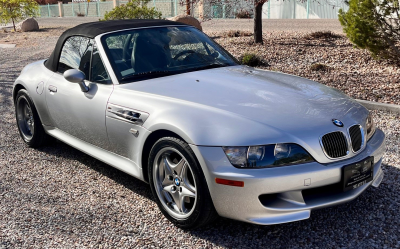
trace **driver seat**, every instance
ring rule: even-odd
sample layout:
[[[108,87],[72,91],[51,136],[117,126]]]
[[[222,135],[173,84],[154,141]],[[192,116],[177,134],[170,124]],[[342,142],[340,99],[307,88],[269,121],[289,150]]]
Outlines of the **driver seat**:
[[[136,74],[138,74],[151,71],[155,71],[166,70],[169,63],[167,56],[168,51],[162,47],[158,44],[153,43],[145,36],[138,36],[134,44],[131,60],[131,64]]]

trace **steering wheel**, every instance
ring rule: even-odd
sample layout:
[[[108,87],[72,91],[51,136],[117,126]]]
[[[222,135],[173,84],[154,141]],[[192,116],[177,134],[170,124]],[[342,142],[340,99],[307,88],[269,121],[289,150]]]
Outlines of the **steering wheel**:
[[[175,60],[176,60],[180,57],[186,54],[191,54],[196,53],[195,51],[191,50],[185,50],[179,53],[174,57],[172,58]]]
[[[108,80],[108,75],[106,71],[102,72],[99,76],[98,74],[94,79],[94,81],[103,80]]]

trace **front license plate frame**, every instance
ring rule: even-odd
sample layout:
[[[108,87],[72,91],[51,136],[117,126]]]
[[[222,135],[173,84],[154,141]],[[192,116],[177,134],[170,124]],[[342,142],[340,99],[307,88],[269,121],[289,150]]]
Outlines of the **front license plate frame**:
[[[367,157],[361,161],[342,167],[342,177],[343,191],[348,191],[362,186],[373,180],[374,157]]]

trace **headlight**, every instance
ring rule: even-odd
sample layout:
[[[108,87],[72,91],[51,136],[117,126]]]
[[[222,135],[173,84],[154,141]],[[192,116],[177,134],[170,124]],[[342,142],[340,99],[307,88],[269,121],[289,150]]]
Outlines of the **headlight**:
[[[371,113],[369,113],[369,114],[366,121],[367,141],[373,136],[376,130],[376,127]]]
[[[222,147],[231,164],[236,167],[241,168],[265,168],[283,166],[287,165],[300,164],[309,162],[313,162],[314,160],[302,147],[296,144],[273,144],[273,145],[237,147]]]

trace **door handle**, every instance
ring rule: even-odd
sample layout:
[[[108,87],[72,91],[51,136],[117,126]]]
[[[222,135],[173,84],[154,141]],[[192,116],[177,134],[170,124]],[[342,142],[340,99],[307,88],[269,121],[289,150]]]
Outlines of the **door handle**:
[[[50,85],[49,84],[48,90],[51,92],[56,93],[57,91],[57,87]]]

